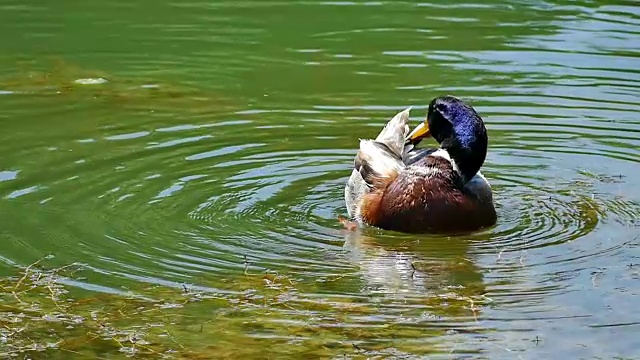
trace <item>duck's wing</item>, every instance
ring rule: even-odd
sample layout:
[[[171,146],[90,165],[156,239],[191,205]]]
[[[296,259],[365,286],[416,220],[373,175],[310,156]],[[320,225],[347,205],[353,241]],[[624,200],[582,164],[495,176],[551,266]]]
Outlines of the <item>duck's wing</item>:
[[[493,201],[492,189],[489,183],[479,170],[474,177],[464,185],[465,190],[471,193],[478,198],[481,202],[488,203],[492,203]]]
[[[411,107],[404,110],[396,114],[385,126],[375,139],[375,142],[386,145],[392,154],[399,156],[403,153],[405,145],[405,141],[410,129],[408,125]]]
[[[393,117],[374,140],[360,140],[360,148],[354,160],[354,168],[345,188],[345,200],[349,216],[356,217],[359,212],[358,208],[364,195],[378,186],[395,177],[405,166],[402,160],[404,149],[405,139],[409,132],[408,124],[410,107]]]
[[[411,165],[429,155],[438,149],[432,148],[418,148],[411,144],[405,146],[403,153],[402,158],[403,163],[407,166]]]

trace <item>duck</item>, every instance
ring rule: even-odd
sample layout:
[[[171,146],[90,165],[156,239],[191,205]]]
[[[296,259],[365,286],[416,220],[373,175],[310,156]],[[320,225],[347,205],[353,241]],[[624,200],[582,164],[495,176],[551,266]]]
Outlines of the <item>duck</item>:
[[[382,229],[410,233],[448,233],[471,232],[496,225],[497,217],[491,185],[480,171],[487,155],[488,143],[488,134],[482,118],[470,104],[454,96],[445,95],[434,98],[429,104],[426,119],[411,132],[409,127],[410,107],[397,113],[384,127],[375,139],[362,139],[353,163],[353,169],[344,189],[345,201],[349,217],[362,226],[368,225]],[[417,145],[426,138],[432,138],[440,145],[436,148],[421,148]]]

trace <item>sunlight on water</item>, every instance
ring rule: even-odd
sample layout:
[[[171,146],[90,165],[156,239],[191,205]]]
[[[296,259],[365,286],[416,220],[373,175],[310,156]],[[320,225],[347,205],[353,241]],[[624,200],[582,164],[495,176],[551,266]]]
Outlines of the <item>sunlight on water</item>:
[[[50,255],[39,265],[50,269],[78,262],[79,269],[59,283],[90,300],[63,309],[74,316],[91,317],[90,307],[120,305],[131,315],[118,318],[119,327],[157,321],[195,353],[223,353],[230,357],[290,356],[311,357],[393,357],[430,355],[492,358],[640,357],[637,308],[640,229],[640,119],[640,59],[633,45],[640,31],[640,10],[630,2],[577,1],[484,3],[352,2],[111,2],[0,6],[0,31],[4,34],[0,81],[1,122],[0,207],[3,217],[0,269],[8,275]],[[372,138],[396,111],[412,105],[412,124],[422,121],[430,98],[447,92],[469,100],[486,121],[491,144],[483,170],[495,191],[498,225],[479,233],[453,237],[401,234],[369,228],[349,232],[336,220],[347,213],[342,194],[360,138]],[[70,340],[57,347],[105,357],[124,356],[130,348],[118,343],[84,339],[82,331],[59,328]],[[144,317],[151,300],[163,305],[168,317]],[[46,290],[48,272],[25,279]],[[162,334],[148,348],[165,352]],[[90,330],[120,339],[96,323]],[[18,301],[7,284],[7,301]]]

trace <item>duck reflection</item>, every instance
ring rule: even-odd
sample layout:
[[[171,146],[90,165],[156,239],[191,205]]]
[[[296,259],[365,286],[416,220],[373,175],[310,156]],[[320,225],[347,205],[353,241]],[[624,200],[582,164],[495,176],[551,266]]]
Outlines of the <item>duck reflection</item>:
[[[469,302],[475,313],[477,303],[474,299],[484,299],[485,287],[482,273],[469,254],[469,241],[459,237],[419,237],[403,234],[381,234],[372,229],[353,227],[344,231],[344,248],[348,249],[349,260],[358,265],[363,283],[361,291],[371,296],[381,296],[394,299],[417,300],[431,304],[431,300],[449,307],[453,303],[449,300],[460,300],[458,309],[469,308]]]

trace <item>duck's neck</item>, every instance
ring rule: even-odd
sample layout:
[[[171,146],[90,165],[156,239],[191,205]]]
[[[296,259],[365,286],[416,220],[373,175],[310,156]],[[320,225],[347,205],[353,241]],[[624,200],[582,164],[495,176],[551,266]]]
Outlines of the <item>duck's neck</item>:
[[[486,157],[487,147],[487,138],[480,138],[468,144],[463,145],[456,139],[444,141],[441,145],[441,149],[446,150],[454,164],[454,169],[460,173],[463,183],[465,183],[473,178],[480,169]]]

